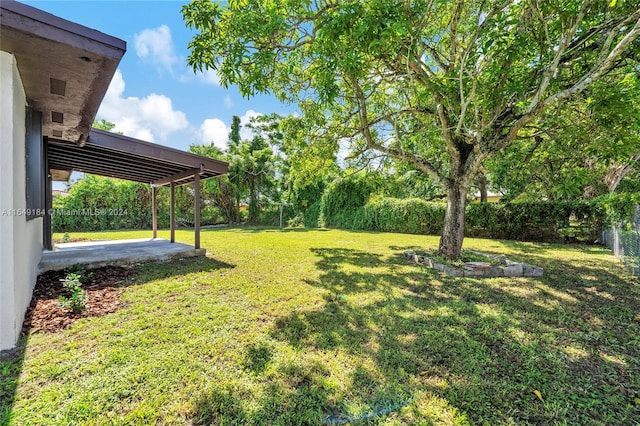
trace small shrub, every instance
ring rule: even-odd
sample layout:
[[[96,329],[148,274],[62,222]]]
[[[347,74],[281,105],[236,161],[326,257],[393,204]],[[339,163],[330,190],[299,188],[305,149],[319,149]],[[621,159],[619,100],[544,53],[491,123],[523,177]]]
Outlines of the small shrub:
[[[79,279],[82,284],[88,284],[92,279],[95,273],[91,272],[87,273],[85,268],[79,264],[75,264],[66,269],[69,275],[75,275],[79,276]]]
[[[71,311],[73,313],[79,313],[85,310],[88,299],[88,294],[81,288],[82,284],[82,275],[75,273],[70,273],[62,280],[64,289],[68,292],[69,298],[62,296],[59,299],[59,306],[64,309]]]
[[[61,243],[69,243],[70,241],[70,236],[68,232],[65,232],[62,238]]]
[[[297,214],[297,215],[293,217],[287,221],[287,226],[291,228],[303,228],[305,225],[304,220],[304,216],[301,214]]]

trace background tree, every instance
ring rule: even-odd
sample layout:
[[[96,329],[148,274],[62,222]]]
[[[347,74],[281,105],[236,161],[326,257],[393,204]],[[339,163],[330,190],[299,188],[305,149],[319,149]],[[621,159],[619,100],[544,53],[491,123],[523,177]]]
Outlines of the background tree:
[[[247,191],[249,203],[248,208],[248,219],[249,223],[258,223],[259,205],[260,197],[266,187],[270,186],[274,175],[273,154],[271,149],[266,142],[261,136],[257,135],[250,140],[243,141],[237,146],[229,149],[230,169],[239,182],[240,188]]]
[[[614,1],[566,0],[559,2],[446,0],[313,2],[230,1],[224,5],[204,0],[195,0],[182,8],[186,24],[198,32],[191,41],[189,63],[195,70],[216,69],[224,87],[234,83],[245,96],[270,91],[283,100],[298,102],[309,128],[308,138],[333,144],[341,138],[350,138],[368,150],[375,150],[401,160],[433,178],[447,193],[447,213],[439,250],[451,259],[459,255],[464,235],[464,218],[467,193],[483,162],[518,141],[521,133],[549,107],[566,102],[612,69],[638,59],[632,56],[640,50],[637,39],[640,32],[640,10],[636,2]]]
[[[640,158],[640,82],[636,69],[622,69],[598,82],[570,101],[566,107],[551,108],[539,118],[531,128],[531,135],[497,155],[489,164],[494,186],[505,192],[504,201],[519,199],[565,199],[592,198],[614,192],[625,177],[632,173]],[[516,163],[521,167],[512,167]]]
[[[236,198],[237,187],[230,180],[229,175],[226,174],[212,179],[207,179],[201,182],[201,195],[205,203],[210,202],[214,204],[219,210],[225,221],[230,224],[234,222],[240,223],[239,214]],[[228,160],[227,155],[212,143],[207,145],[190,145],[189,151],[196,154],[224,161]]]

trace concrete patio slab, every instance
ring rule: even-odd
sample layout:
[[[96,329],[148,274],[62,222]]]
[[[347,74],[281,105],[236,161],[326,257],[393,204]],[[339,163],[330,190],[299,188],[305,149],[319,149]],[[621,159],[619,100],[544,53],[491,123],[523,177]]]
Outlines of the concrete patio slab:
[[[131,240],[97,241],[57,244],[53,251],[43,250],[38,273],[54,270],[62,270],[73,265],[78,264],[88,269],[111,265],[121,266],[134,264],[143,262],[156,261],[162,262],[175,258],[202,256],[206,255],[206,248],[196,249],[192,246],[180,243],[173,243],[164,239],[137,239]]]

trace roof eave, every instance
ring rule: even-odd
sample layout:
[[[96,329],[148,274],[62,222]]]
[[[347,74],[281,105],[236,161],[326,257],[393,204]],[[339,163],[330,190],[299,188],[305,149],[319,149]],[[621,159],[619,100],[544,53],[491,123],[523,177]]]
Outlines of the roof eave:
[[[55,16],[41,10],[10,0],[3,0],[0,4],[0,48],[15,55],[29,106],[43,113],[43,135],[80,143],[87,137],[98,110],[120,61],[126,50],[126,42],[117,38]],[[52,86],[54,81],[62,82],[65,89],[63,94],[56,93]]]

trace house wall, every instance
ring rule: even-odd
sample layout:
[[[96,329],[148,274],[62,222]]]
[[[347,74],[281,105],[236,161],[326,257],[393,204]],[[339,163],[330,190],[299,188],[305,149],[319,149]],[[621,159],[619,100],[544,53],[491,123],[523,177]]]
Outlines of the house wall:
[[[27,221],[25,214],[26,204],[25,118],[26,99],[25,94],[14,56],[4,51],[0,51],[0,187],[0,350],[9,349],[15,346],[20,333],[25,312],[30,302],[35,284],[42,251],[43,231],[43,218],[38,218]]]
[[[487,198],[487,202],[498,202],[501,200],[502,196],[503,195],[488,195]],[[481,197],[479,196],[475,196],[474,199],[474,201],[479,202],[481,201]]]

